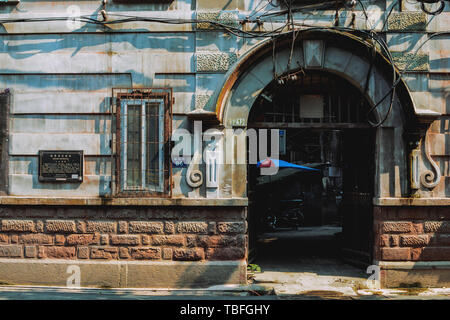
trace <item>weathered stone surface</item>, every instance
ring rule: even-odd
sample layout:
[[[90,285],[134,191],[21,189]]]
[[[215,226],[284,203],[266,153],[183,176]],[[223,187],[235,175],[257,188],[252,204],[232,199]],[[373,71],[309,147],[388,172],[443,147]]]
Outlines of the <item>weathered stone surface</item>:
[[[68,245],[84,245],[95,244],[99,244],[100,235],[96,234],[73,234],[68,236],[67,236],[66,240]]]
[[[30,220],[20,220],[10,219],[12,220],[7,219],[9,220],[2,220],[1,223],[1,230],[7,232],[11,231],[20,232],[35,232],[35,225],[34,221]]]
[[[420,257],[420,260],[427,261],[446,261],[450,260],[450,247],[424,247],[422,253]]]
[[[109,259],[107,260],[113,259],[117,259],[118,257],[118,248],[116,247],[95,247],[91,248],[91,253],[90,255],[91,259]]]
[[[380,246],[383,247],[389,247],[390,245],[389,235],[384,234],[382,235],[381,235],[379,239],[380,241]]]
[[[74,259],[76,256],[76,248],[74,247],[65,247],[49,246],[47,247],[43,247],[44,249],[44,257],[48,258],[61,259]]]
[[[245,223],[243,222],[220,222],[217,224],[217,228],[220,234],[221,233],[226,233],[230,234],[237,233],[245,233],[246,229]]]
[[[173,251],[172,248],[163,248],[162,253],[162,258],[165,260],[172,260],[173,255]]]
[[[205,258],[204,249],[202,248],[189,248],[187,249],[183,248],[173,249],[173,260],[184,261],[195,261],[202,260]]]
[[[195,109],[204,109],[208,102],[211,97],[211,95],[200,94],[196,94],[195,97]]]
[[[78,250],[78,258],[81,259],[88,259],[89,257],[89,247],[79,247],[77,248]]]
[[[412,231],[412,222],[402,221],[400,222],[384,222],[382,225],[382,232],[385,233],[408,233]]]
[[[0,257],[5,257],[10,258],[21,257],[22,255],[22,247],[18,245],[0,245]]]
[[[391,261],[406,261],[410,259],[410,248],[381,248],[382,258],[382,260]]]
[[[117,226],[117,222],[99,221],[88,221],[86,227],[86,231],[89,232],[110,233],[116,233]]]
[[[226,235],[214,235],[212,236],[198,236],[197,239],[197,245],[203,247],[240,247],[245,245],[245,236],[243,235],[230,236]]]
[[[45,234],[24,234],[19,236],[19,243],[26,244],[53,244],[53,236]]]
[[[147,233],[152,234],[163,233],[164,227],[162,222],[156,222],[138,221],[134,221],[129,223],[129,232],[132,233]]]
[[[111,235],[110,242],[111,240],[111,244],[116,245],[139,245],[140,243],[140,236],[138,235]]]
[[[433,237],[432,236],[432,240],[435,245],[442,246],[450,246],[450,234],[439,234]]]
[[[65,236],[63,235],[58,234],[56,235],[55,236],[55,244],[58,245],[64,245],[65,243]]]
[[[154,235],[156,236],[152,236],[152,245],[161,246],[161,245],[174,246],[184,246],[186,242],[185,237],[184,235]]]
[[[143,259],[154,260],[161,259],[161,248],[143,247],[139,247],[141,248],[132,248],[130,249],[131,253],[131,257],[134,259]]]
[[[425,71],[429,70],[429,56],[423,53],[419,53],[415,54],[407,52],[392,52],[392,57],[396,66],[401,70],[416,71]]]
[[[429,239],[427,235],[405,235],[400,237],[401,241],[400,239],[401,246],[406,247],[423,247],[428,245],[429,243]]]
[[[132,256],[130,256],[129,248],[121,247],[119,249],[119,257],[122,259],[128,259]]]
[[[196,68],[197,72],[223,72],[227,71],[230,67],[237,59],[237,53],[211,52],[203,52],[196,54]]]
[[[424,231],[427,233],[450,233],[450,221],[426,221],[424,224]]]
[[[151,240],[150,236],[146,235],[142,235],[142,244],[145,245],[149,245],[151,244]]]
[[[177,229],[178,233],[207,233],[208,231],[208,224],[204,222],[179,222],[177,225]]]
[[[398,247],[400,244],[400,240],[398,235],[390,235],[390,246],[393,247]]]
[[[37,255],[37,250],[36,246],[25,246],[24,249],[24,256],[27,258],[35,258]]]
[[[120,221],[118,224],[118,232],[121,233],[127,233],[128,231],[128,223],[125,221]]]
[[[198,11],[197,14],[197,21],[196,28],[200,30],[209,29],[224,29],[221,25],[225,25],[231,27],[235,27],[235,28],[239,27],[239,23],[238,19],[237,12],[233,11]]]
[[[167,234],[171,234],[175,233],[175,226],[174,222],[168,221],[167,220],[164,224],[164,232]]]
[[[9,238],[7,234],[0,234],[0,243],[7,243],[9,242]]]
[[[109,244],[109,238],[108,234],[102,234],[100,237],[100,243],[101,245],[105,245]]]
[[[243,259],[245,256],[245,249],[241,247],[228,247],[226,248],[211,248],[207,249],[206,254],[206,259],[211,260],[234,260]]]
[[[402,12],[394,13],[394,12],[389,16],[388,23],[388,30],[393,31],[425,31],[427,22],[426,15],[424,12]]]
[[[48,232],[52,232],[57,233],[55,232],[64,233],[76,233],[77,231],[75,221],[69,220],[47,220],[46,223],[46,231]]]

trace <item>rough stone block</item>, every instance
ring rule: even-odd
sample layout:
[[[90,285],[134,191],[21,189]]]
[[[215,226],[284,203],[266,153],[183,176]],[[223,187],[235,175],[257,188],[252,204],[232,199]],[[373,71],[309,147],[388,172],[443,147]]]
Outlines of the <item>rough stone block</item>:
[[[420,260],[431,261],[446,261],[450,260],[450,247],[424,247],[422,253],[420,257]]]
[[[60,233],[76,233],[77,231],[75,221],[69,220],[47,220],[46,223],[46,230],[47,232]]]
[[[208,231],[208,224],[205,222],[179,222],[177,225],[177,229],[178,233],[207,233]]]
[[[164,223],[164,232],[167,234],[171,234],[175,233],[175,226],[174,222],[169,221]]]
[[[171,246],[185,246],[186,242],[185,237],[184,235],[156,235],[152,237],[152,245],[160,246],[164,245]]]
[[[245,249],[241,247],[231,247],[226,248],[211,248],[207,249],[206,254],[206,259],[209,260],[237,260],[245,258]]]
[[[429,243],[429,239],[427,235],[404,235],[400,237],[401,241],[400,239],[401,246],[406,247],[424,247],[428,245]]]
[[[0,245],[0,257],[12,258],[21,257],[22,255],[22,247],[18,245]]]
[[[246,226],[244,222],[220,222],[217,224],[217,228],[220,234],[221,233],[225,233],[229,234],[240,233],[245,233],[246,229]]]
[[[99,234],[73,234],[68,236],[67,236],[66,240],[68,245],[84,245],[95,244],[99,244],[100,237]]]
[[[396,66],[401,70],[416,71],[425,71],[429,70],[429,56],[423,53],[419,53],[415,54],[407,52],[392,52],[392,57]]]
[[[424,224],[424,231],[427,233],[450,233],[450,221],[426,221]]]
[[[1,230],[4,231],[8,232],[12,231],[19,232],[35,232],[36,230],[34,221],[30,220],[17,220],[13,219],[9,220],[10,219],[6,220],[2,220],[1,223]]]
[[[19,243],[26,244],[53,244],[53,238],[51,235],[43,234],[24,234],[19,236]]]
[[[111,235],[110,242],[111,240],[111,244],[116,245],[139,245],[140,243],[140,236],[138,235]]]
[[[0,234],[0,243],[7,243],[9,242],[9,238],[7,234]]]
[[[196,54],[196,68],[197,72],[226,72],[230,67],[237,59],[237,53],[211,52],[203,52]]]
[[[410,260],[410,248],[381,248],[382,258],[382,260],[391,261],[405,261]]]
[[[172,248],[163,248],[162,254],[162,258],[165,260],[171,260],[173,256],[173,252]]]
[[[426,15],[424,12],[399,12],[397,13],[391,13],[388,19],[388,31],[425,31],[427,22]]]
[[[129,259],[131,257],[129,251],[129,249],[124,247],[120,247],[119,250],[119,257],[122,259]]]
[[[88,221],[86,226],[86,230],[89,234],[89,232],[110,233],[116,233],[117,231],[117,223],[115,222],[101,221]]]
[[[409,222],[399,221],[401,222],[384,222],[382,225],[382,232],[385,233],[408,233],[412,231],[412,224],[413,223]]]
[[[57,235],[59,234],[55,235],[55,244],[58,245],[64,245],[65,243],[65,236],[63,235]]]
[[[197,14],[197,20],[200,21],[196,23],[196,28],[200,30],[206,30],[223,29],[222,25],[230,27],[238,28],[240,25],[238,19],[237,12],[233,11],[198,11]]]
[[[46,258],[63,259],[75,259],[76,255],[76,248],[74,247],[64,247],[50,246],[48,247],[43,247],[44,249],[44,255]]]
[[[132,248],[130,249],[131,253],[131,257],[134,259],[141,259],[154,260],[161,259],[161,248],[143,247],[139,247],[141,248]]]
[[[36,246],[25,246],[24,249],[24,256],[27,258],[36,258],[37,254],[37,250]]]
[[[119,229],[119,233],[127,233],[128,231],[128,223],[125,221],[120,221],[118,224]]]
[[[129,223],[129,232],[132,233],[137,233],[162,234],[164,229],[163,223],[161,222],[156,222],[138,221],[134,221]]]
[[[118,248],[116,247],[94,247],[92,248],[91,249],[91,259],[105,259],[109,260],[114,259],[118,259]]]
[[[78,258],[81,259],[88,259],[89,257],[89,247],[78,247]]]
[[[204,249],[202,248],[181,248],[177,249],[173,249],[173,260],[184,261],[195,261],[202,260],[205,258]]]

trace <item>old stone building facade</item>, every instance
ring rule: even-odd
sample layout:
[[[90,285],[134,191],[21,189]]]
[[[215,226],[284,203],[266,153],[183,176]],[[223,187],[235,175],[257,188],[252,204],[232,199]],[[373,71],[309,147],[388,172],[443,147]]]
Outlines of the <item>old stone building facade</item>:
[[[374,138],[370,190],[359,192],[367,197],[355,199],[354,212],[360,212],[371,230],[357,235],[359,216],[351,216],[356,223],[348,242],[349,253],[360,254],[359,238],[369,237],[365,257],[381,268],[381,286],[397,287],[406,284],[447,287],[450,283],[450,95],[450,7],[448,1],[440,14],[430,15],[422,11],[420,2],[386,1],[337,2],[323,6],[307,1],[193,0],[129,1],[56,1],[24,0],[0,2],[0,88],[0,141],[0,283],[15,284],[64,285],[68,277],[67,268],[72,265],[80,266],[82,286],[125,287],[205,287],[224,283],[245,284],[250,233],[247,220],[252,213],[248,201],[248,166],[246,129],[251,127],[249,118],[275,81],[280,85],[301,74],[332,75],[347,81],[375,111],[374,122],[303,123],[273,122],[265,128],[322,128],[372,131]],[[81,174],[49,181],[44,169],[42,150],[52,155],[76,150],[81,156]],[[181,148],[192,161],[173,157],[174,148]],[[191,139],[179,139],[181,132],[192,132]],[[360,146],[354,143],[355,154]]]

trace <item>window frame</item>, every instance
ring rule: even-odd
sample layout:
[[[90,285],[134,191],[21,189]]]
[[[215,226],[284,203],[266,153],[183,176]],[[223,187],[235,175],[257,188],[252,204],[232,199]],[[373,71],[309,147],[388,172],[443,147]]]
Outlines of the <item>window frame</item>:
[[[114,197],[171,197],[172,189],[172,164],[170,160],[170,136],[172,128],[172,115],[173,93],[172,88],[113,88],[113,101],[112,116],[115,117],[115,127],[113,137],[115,149],[112,153],[114,168],[113,180],[111,188]],[[145,121],[141,121],[141,180],[140,187],[127,186],[127,177],[126,173],[127,157],[127,117],[122,115],[126,114],[129,105],[140,105],[141,109],[141,117],[145,117],[146,107],[147,103],[155,103],[159,103],[158,112],[159,126],[164,126],[164,130],[159,130],[158,142],[160,140],[160,152],[163,152],[158,161],[159,165],[164,170],[160,170],[158,176],[159,183],[157,187],[150,187],[146,182],[147,177],[144,169],[148,165],[146,157],[147,155],[146,137],[148,129]]]

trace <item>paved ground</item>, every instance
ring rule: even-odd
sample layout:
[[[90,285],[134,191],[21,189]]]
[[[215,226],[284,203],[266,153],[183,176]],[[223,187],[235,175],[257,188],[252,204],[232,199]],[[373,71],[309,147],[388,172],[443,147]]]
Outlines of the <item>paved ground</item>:
[[[339,257],[339,243],[334,235],[341,231],[341,227],[331,226],[323,226],[321,227],[300,228],[296,231],[284,230],[263,234],[259,239],[257,247],[257,253],[254,263],[260,266],[262,272],[253,274],[253,283],[269,288],[273,288],[275,294],[282,299],[409,299],[413,298],[427,299],[432,297],[436,299],[450,299],[450,289],[413,289],[391,290],[379,290],[376,282],[368,280],[369,274],[363,269],[344,263]]]
[[[433,299],[450,299],[450,289],[403,289],[395,290],[377,289],[376,284],[367,280],[368,275],[361,269],[342,262],[339,258],[337,242],[334,236],[341,229],[333,226],[326,226],[318,228],[301,228],[297,231],[285,230],[264,234],[260,239],[258,246],[258,253],[254,262],[260,266],[262,272],[257,272],[252,275],[252,283],[247,286],[218,286],[205,289],[192,290],[112,289],[77,289],[19,286],[0,286],[0,300],[104,300],[108,299],[125,300],[215,300],[310,300],[327,299],[362,300]]]

